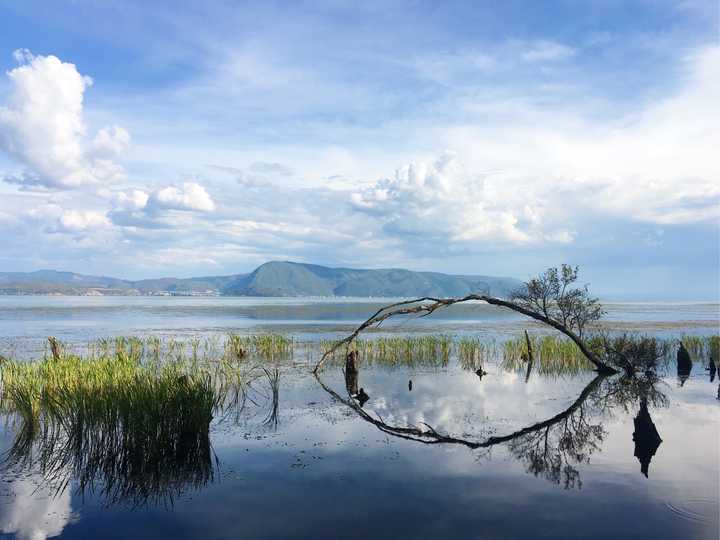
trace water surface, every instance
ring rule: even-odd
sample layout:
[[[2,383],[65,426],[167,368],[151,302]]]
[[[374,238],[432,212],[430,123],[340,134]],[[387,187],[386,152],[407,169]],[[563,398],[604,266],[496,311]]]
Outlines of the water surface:
[[[82,489],[77,480],[86,465],[70,452],[63,456],[65,486],[49,480],[38,451],[4,467],[0,484],[0,530],[6,538],[371,538],[638,538],[717,539],[720,422],[717,378],[710,377],[708,358],[694,357],[690,374],[681,381],[674,361],[658,368],[658,378],[632,385],[621,376],[598,379],[593,372],[546,377],[489,363],[482,378],[452,359],[446,367],[361,366],[358,384],[370,398],[362,407],[348,393],[341,367],[330,364],[317,380],[309,371],[306,357],[263,362],[243,404],[215,416],[209,430],[210,458],[166,470],[161,479],[102,474]],[[232,330],[284,329],[304,339],[337,334],[369,314],[370,303],[241,299],[3,298],[0,313],[3,339],[40,343],[51,332],[71,342],[99,335],[185,332],[194,335]],[[610,305],[610,320],[666,335],[714,333],[718,305]],[[384,332],[427,331],[479,332],[484,336],[516,335],[526,324],[513,315],[482,307],[423,321],[406,321]],[[6,422],[0,442],[5,453],[17,443],[18,425]],[[439,434],[444,440],[416,436],[402,430],[412,426]],[[277,370],[277,384],[273,389],[270,378]],[[653,429],[662,441],[652,442]]]

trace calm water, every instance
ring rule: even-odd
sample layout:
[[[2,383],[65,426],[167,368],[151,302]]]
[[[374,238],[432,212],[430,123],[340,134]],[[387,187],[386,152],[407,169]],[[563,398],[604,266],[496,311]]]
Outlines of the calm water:
[[[707,358],[695,357],[691,372],[681,385],[674,361],[658,371],[659,379],[634,384],[620,376],[598,379],[591,373],[553,377],[507,371],[493,364],[483,378],[451,361],[447,368],[361,367],[358,383],[370,397],[361,410],[347,394],[342,371],[330,365],[318,381],[309,373],[305,358],[278,362],[268,373],[278,370],[278,385],[273,389],[269,377],[258,376],[243,405],[212,421],[209,438],[214,454],[200,463],[183,464],[155,481],[107,474],[82,490],[75,479],[83,474],[83,462],[69,452],[59,473],[70,482],[64,486],[49,482],[36,457],[4,468],[0,482],[0,529],[6,538],[383,538],[718,538],[720,408],[718,379],[711,380]],[[279,330],[306,340],[339,334],[367,316],[375,306],[363,301],[338,302],[272,299],[72,298],[0,298],[0,335],[6,348],[19,342],[30,352],[52,334],[72,343],[112,334],[202,335],[238,331]],[[664,336],[717,333],[718,304],[618,304],[608,306],[610,327]],[[483,305],[420,321],[404,321],[385,328],[383,332],[448,332],[500,337],[521,332],[527,322]],[[454,442],[413,437],[398,429],[427,424]],[[12,447],[17,432],[7,423],[0,438],[3,452]]]
[[[280,332],[309,340],[344,335],[378,309],[394,299],[218,298],[146,297],[68,297],[0,296],[0,353],[16,352],[23,357],[42,350],[47,336],[54,336],[69,343],[82,343],[100,337],[123,335],[154,335],[179,337],[221,335],[231,332]],[[614,303],[606,304],[606,324],[616,331],[633,331],[669,337],[680,334],[708,335],[717,332],[720,319],[720,303]],[[514,335],[526,327],[542,333],[546,328],[529,321],[518,314],[483,304],[466,304],[435,313],[431,318],[395,320],[386,322],[381,329],[382,333],[413,333],[418,332],[468,334],[490,337]]]

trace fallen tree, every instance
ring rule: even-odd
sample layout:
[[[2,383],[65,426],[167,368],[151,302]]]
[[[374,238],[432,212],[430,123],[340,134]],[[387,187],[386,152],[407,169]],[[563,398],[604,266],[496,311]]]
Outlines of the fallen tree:
[[[458,298],[443,298],[425,297],[398,302],[381,308],[359,326],[347,337],[337,342],[325,352],[312,371],[317,374],[327,359],[343,346],[349,347],[361,332],[371,327],[376,326],[393,317],[408,315],[428,316],[438,310],[452,305],[474,301],[479,301],[514,311],[541,322],[561,332],[573,341],[582,353],[595,367],[599,373],[608,374],[617,373],[615,369],[600,359],[587,345],[583,339],[584,331],[588,324],[600,319],[604,313],[597,299],[590,296],[587,285],[580,287],[572,286],[577,279],[578,269],[564,264],[558,269],[552,268],[527,282],[507,299],[498,298],[483,294],[472,294]]]

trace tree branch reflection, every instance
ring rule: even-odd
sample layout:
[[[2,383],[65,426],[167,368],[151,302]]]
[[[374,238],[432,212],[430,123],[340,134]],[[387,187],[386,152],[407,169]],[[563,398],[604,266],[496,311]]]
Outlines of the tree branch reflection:
[[[635,422],[635,455],[641,461],[641,472],[647,476],[649,463],[661,441],[650,415],[648,406],[663,407],[668,405],[667,397],[657,388],[659,380],[652,372],[642,375],[611,376],[600,374],[586,385],[575,400],[567,408],[553,416],[508,434],[475,440],[442,433],[425,423],[419,426],[400,426],[387,423],[379,415],[374,416],[363,408],[361,403],[348,391],[347,397],[341,395],[330,387],[315,373],[316,378],[321,387],[337,401],[352,409],[360,418],[390,436],[429,445],[444,444],[457,444],[474,450],[486,449],[505,444],[512,456],[525,463],[527,472],[568,488],[583,487],[576,465],[589,462],[590,456],[600,450],[607,433],[602,423],[617,407],[627,412],[639,402],[640,409]],[[358,384],[358,371],[346,372],[346,388],[356,388]]]

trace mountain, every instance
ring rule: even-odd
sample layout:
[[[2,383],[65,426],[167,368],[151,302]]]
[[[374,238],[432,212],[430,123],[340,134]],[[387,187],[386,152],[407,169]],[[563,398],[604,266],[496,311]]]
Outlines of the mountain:
[[[427,272],[416,272],[400,269],[367,270],[343,268],[330,268],[318,265],[287,262],[270,262],[262,265],[250,274],[231,282],[222,289],[223,294],[243,296],[383,296],[387,297],[426,296],[459,296],[484,290],[490,294],[503,295],[516,287],[521,283],[515,279],[486,276],[464,276]]]
[[[243,276],[242,274],[227,276],[214,276],[187,278],[167,278],[149,279],[134,281],[102,276],[96,276],[51,270],[42,270],[28,273],[16,272],[0,272],[0,294],[59,294],[74,295],[79,294],[128,295],[142,295],[164,293],[192,294],[190,293],[218,293],[228,283]]]
[[[14,272],[0,272],[0,294],[167,294],[188,295],[209,294],[233,296],[367,296],[382,297],[436,296],[441,297],[466,295],[475,292],[483,292],[501,297],[521,285],[518,280],[504,277],[453,275],[430,272],[417,272],[401,269],[382,269],[374,270],[324,267],[319,265],[278,261],[265,263],[249,274],[184,278],[164,278],[133,281],[107,277],[46,270],[26,273]]]

